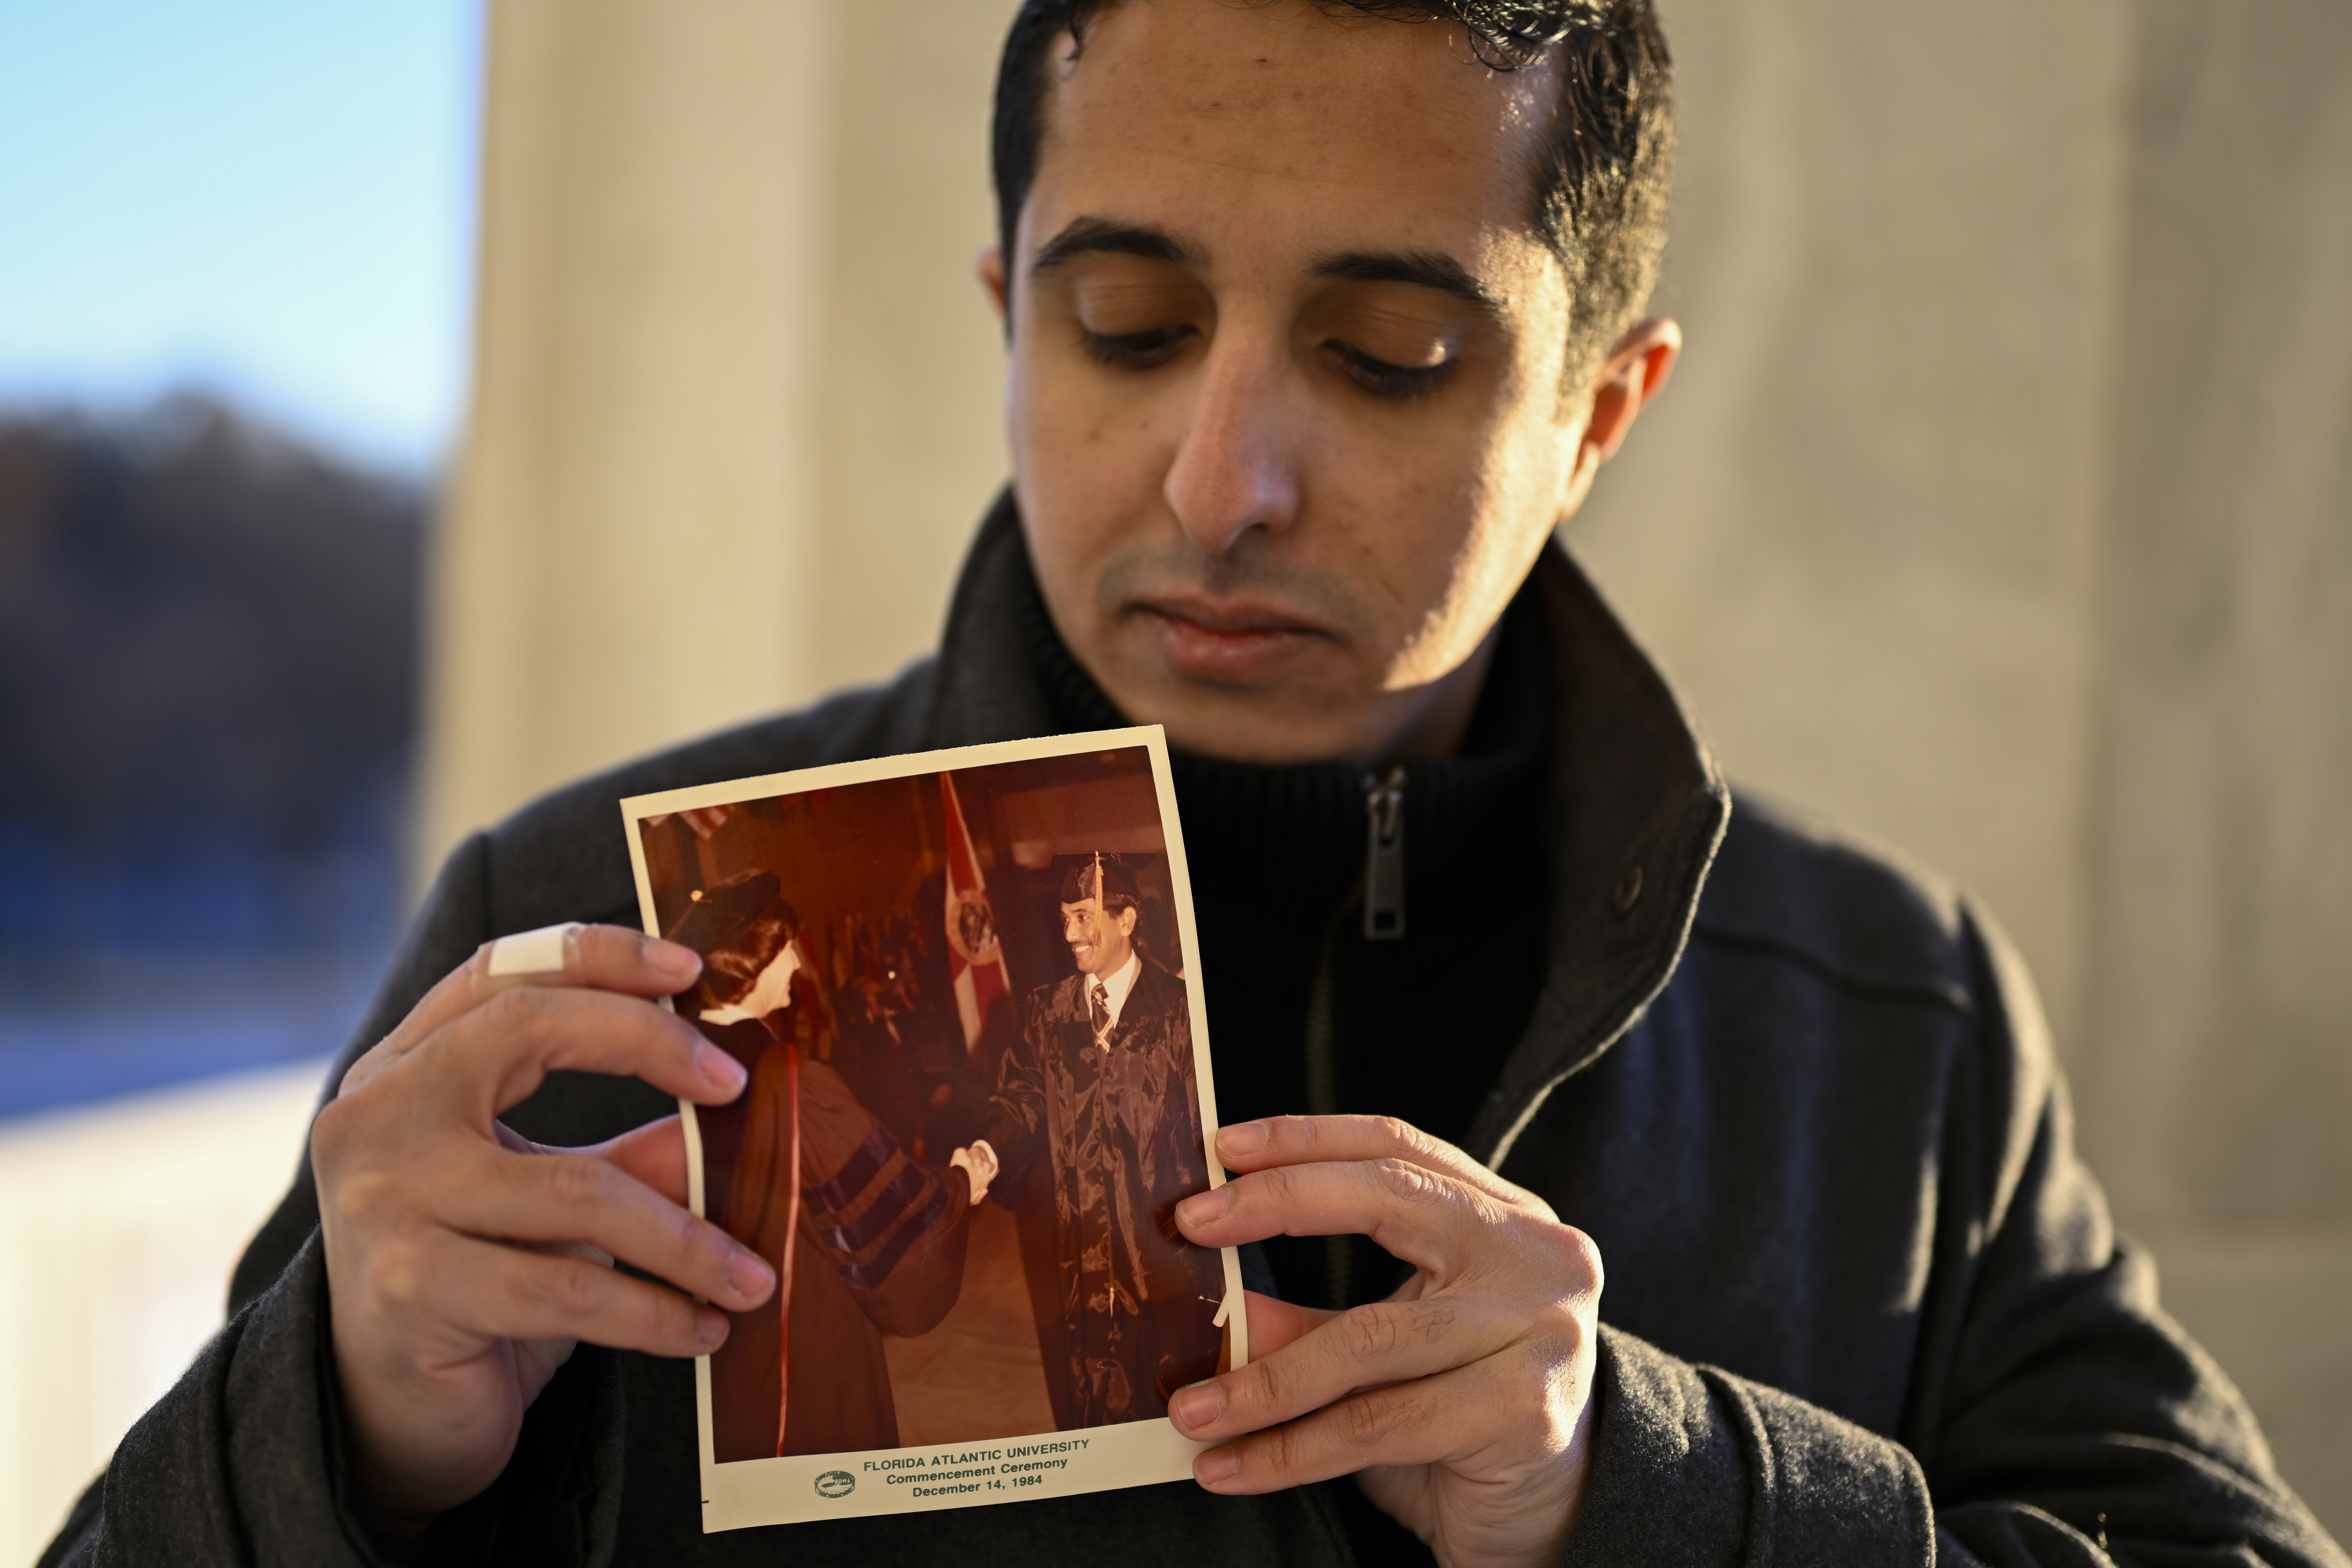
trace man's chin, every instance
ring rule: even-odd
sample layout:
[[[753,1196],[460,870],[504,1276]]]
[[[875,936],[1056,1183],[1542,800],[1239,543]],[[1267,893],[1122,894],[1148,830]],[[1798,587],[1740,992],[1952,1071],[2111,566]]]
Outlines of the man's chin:
[[[1163,724],[1171,746],[1194,754],[1256,766],[1286,766],[1309,763],[1356,760],[1363,727],[1356,712],[1340,703],[1269,700],[1263,694],[1193,692],[1139,721]]]
[[[1245,763],[1277,764],[1334,758],[1349,751],[1360,731],[1364,706],[1346,675],[1330,668],[1336,652],[1328,641],[1297,639],[1302,644],[1283,655],[1280,670],[1249,679],[1213,679],[1156,656],[1156,651],[1129,641],[1101,684],[1116,706],[1135,722],[1163,724],[1172,743],[1186,751]]]

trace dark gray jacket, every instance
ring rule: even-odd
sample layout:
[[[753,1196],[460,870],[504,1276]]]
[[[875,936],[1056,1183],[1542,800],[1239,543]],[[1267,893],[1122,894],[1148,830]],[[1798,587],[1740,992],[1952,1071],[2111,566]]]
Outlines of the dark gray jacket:
[[[2347,1563],[2280,1479],[2238,1394],[2159,1309],[2147,1258],[2114,1237],[2100,1192],[2074,1156],[2063,1084],[2018,959],[1965,900],[1817,829],[1729,799],[1673,695],[1563,553],[1537,567],[1557,708],[1543,840],[1553,881],[1551,956],[1538,1005],[1475,1125],[1471,1149],[1595,1237],[1606,1264],[1594,1475],[1570,1560],[1579,1563]],[[1184,1485],[896,1519],[699,1534],[691,1365],[583,1348],[532,1409],[517,1458],[494,1490],[445,1525],[476,1560],[501,1563],[1314,1563],[1349,1560],[1331,1488],[1225,1500]],[[896,752],[1032,735],[1055,728],[1014,625],[1029,564],[1008,506],[984,524],[956,594],[940,653],[890,684],[698,742],[552,795],[455,852],[346,1059],[385,1033],[433,982],[493,936],[570,919],[635,924],[636,905],[615,802],[624,795]],[[135,1426],[47,1562],[341,1564],[377,1560],[345,1507],[314,1193],[308,1164],[238,1270],[233,1320],[173,1391]],[[560,1074],[509,1120],[536,1140],[583,1143],[667,1112],[671,1105],[642,1084]]]

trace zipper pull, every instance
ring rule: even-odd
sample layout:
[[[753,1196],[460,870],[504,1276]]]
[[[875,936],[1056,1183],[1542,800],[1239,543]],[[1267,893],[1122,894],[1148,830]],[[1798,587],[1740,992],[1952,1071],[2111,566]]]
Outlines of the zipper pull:
[[[1391,768],[1384,778],[1364,775],[1368,827],[1363,934],[1367,941],[1395,940],[1405,934],[1403,868],[1402,817],[1405,770],[1402,765]]]

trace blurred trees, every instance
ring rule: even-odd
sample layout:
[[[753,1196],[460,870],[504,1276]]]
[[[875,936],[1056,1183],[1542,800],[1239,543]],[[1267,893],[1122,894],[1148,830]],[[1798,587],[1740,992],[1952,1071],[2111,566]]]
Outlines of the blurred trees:
[[[425,496],[413,485],[345,467],[213,401],[180,396],[135,416],[107,420],[64,413],[0,418],[0,943],[12,948],[345,944],[379,931],[396,913],[401,817],[415,725],[419,554]]]

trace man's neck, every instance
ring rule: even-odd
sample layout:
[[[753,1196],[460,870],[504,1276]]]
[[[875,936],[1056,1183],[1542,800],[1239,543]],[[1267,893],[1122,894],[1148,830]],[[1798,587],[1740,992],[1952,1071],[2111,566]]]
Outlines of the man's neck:
[[[1413,758],[1460,755],[1481,698],[1501,634],[1499,619],[1459,667],[1424,688],[1400,696],[1407,699],[1401,721],[1370,755],[1335,760],[1360,762],[1375,769],[1384,769]]]

